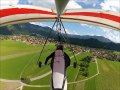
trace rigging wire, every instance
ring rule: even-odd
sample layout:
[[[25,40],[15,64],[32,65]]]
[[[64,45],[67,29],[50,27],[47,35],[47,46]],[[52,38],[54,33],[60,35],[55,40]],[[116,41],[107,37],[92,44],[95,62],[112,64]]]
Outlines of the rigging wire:
[[[59,19],[62,26],[65,33],[70,46],[70,48],[72,52],[76,63],[77,63],[77,60],[75,54],[71,45],[71,43],[69,39],[66,31],[61,19]]]
[[[61,18],[57,18],[52,27],[51,31],[49,33],[48,37],[47,37],[42,49],[39,55],[37,63],[40,67],[42,63],[41,63],[40,59],[43,52],[45,46],[51,34],[53,29],[55,26],[56,24],[56,30],[58,33],[57,32],[58,36],[58,41],[61,45],[62,42],[61,39],[62,36],[65,40],[64,36],[63,36],[61,31],[63,27],[64,33],[65,31],[66,38],[65,42],[69,44],[70,48],[72,52],[76,63],[77,63],[77,60],[75,54],[71,45],[71,43],[68,37],[67,33],[63,24]],[[67,41],[68,41],[69,42],[67,42]]]
[[[58,43],[62,42],[61,41],[60,36],[60,29],[59,20],[59,18],[56,26],[56,30],[58,35]]]
[[[39,55],[37,63],[39,66],[40,59],[43,52],[45,46],[51,34],[54,27],[56,23],[57,21],[58,23],[58,18],[57,18],[54,23],[51,30],[50,31],[48,37],[47,37],[42,49]]]

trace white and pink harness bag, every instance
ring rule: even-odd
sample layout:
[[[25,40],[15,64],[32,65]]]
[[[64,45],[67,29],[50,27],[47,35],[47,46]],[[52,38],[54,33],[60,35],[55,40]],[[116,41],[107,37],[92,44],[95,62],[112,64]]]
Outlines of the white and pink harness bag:
[[[65,66],[64,53],[62,50],[57,50],[56,49],[55,54],[53,65],[52,76],[52,85],[54,89],[51,90],[58,90],[56,89],[61,90],[67,90],[67,86],[66,85],[67,81],[65,77],[66,77],[65,72],[66,74],[65,70]]]

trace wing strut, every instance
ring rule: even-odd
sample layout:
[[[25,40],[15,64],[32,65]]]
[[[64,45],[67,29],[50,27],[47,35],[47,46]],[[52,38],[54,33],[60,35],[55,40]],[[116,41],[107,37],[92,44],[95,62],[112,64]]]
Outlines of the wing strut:
[[[42,49],[39,55],[37,63],[40,68],[42,66],[42,62],[40,61],[41,57],[42,54],[46,44],[51,34],[54,27],[58,21],[58,19],[56,19],[52,27],[52,28],[49,33],[48,37],[47,37]]]
[[[58,17],[60,17],[60,16],[65,8],[69,1],[70,0],[55,0],[55,1],[57,12]]]
[[[69,45],[74,57],[75,61],[73,65],[74,68],[76,68],[77,64],[77,60],[73,49],[71,45],[71,43],[68,36],[65,28],[61,19],[60,18],[60,23],[62,26],[64,31]]]

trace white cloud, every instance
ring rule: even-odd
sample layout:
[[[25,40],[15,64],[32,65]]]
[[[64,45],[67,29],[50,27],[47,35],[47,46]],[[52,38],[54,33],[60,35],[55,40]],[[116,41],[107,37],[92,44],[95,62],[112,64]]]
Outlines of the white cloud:
[[[83,26],[89,27],[91,25],[85,24],[79,24]]]
[[[95,3],[93,3],[93,7],[94,7],[98,4]]]
[[[65,30],[67,34],[71,34],[73,33],[69,31],[71,30],[65,29]],[[66,33],[64,31],[61,32]]]
[[[79,3],[83,3],[87,5],[93,4],[93,6],[96,6],[96,2],[97,4],[99,0],[73,0]]]
[[[31,24],[42,26],[48,26],[43,24],[44,23],[38,22],[31,22]]]
[[[55,5],[55,1],[53,0],[29,0],[29,2],[33,4],[33,5],[46,7],[49,8],[55,8],[56,6]],[[71,0],[68,4],[66,8],[80,8],[82,7],[73,0]]]
[[[95,26],[94,25],[86,24],[80,24],[81,26],[86,27],[93,29]]]
[[[67,35],[68,34],[72,34],[72,32],[70,30],[66,29],[65,28],[65,32],[64,29],[61,29],[61,33],[64,33],[64,35],[66,30]],[[58,30],[55,26],[53,29],[54,31],[58,31]]]
[[[74,0],[70,0],[72,1],[69,1],[68,5],[65,7],[68,9],[70,9],[73,8],[71,9],[76,8],[82,8],[82,6],[81,6],[76,2]]]
[[[75,31],[74,30],[72,34],[77,35],[81,35],[77,32]]]
[[[55,4],[54,0],[27,0],[34,5],[39,6],[50,8],[51,6],[51,8],[55,8]]]
[[[69,34],[76,35],[80,35],[77,31],[73,30],[65,29],[68,35]],[[64,33],[64,32],[63,31],[63,33]]]
[[[65,30],[65,32],[63,28],[61,31],[63,33],[65,33],[66,30],[67,35],[68,34],[79,35],[78,32],[74,31],[76,30],[72,31],[74,30],[65,29]]]
[[[32,24],[44,27],[50,27],[51,29],[51,26],[44,24],[40,22],[29,22]]]
[[[116,12],[120,12],[120,0],[106,0],[100,4],[102,9],[107,10],[111,10]]]
[[[93,35],[97,35],[97,36],[103,36],[111,40],[112,41],[117,43],[120,43],[120,32],[119,31],[111,30],[112,29],[104,28],[104,27],[98,27],[99,26],[87,25],[87,24],[81,24],[83,27],[87,27],[88,30],[94,30],[93,32]],[[92,35],[92,33],[89,33],[88,35]],[[94,33],[94,31],[97,33]],[[101,34],[99,35],[99,33]],[[96,31],[95,30],[96,30]]]
[[[32,5],[45,7],[50,8],[55,8],[56,6],[55,5],[55,1],[53,0],[28,0],[29,3],[32,3]],[[13,5],[17,5],[17,4],[19,0],[0,0],[0,5],[3,6]],[[69,0],[68,6],[67,4],[66,8],[71,8],[69,9],[74,8],[82,8],[76,1],[72,0],[70,2]]]
[[[6,6],[13,5],[17,5],[17,4],[19,0],[0,0],[0,6]]]
[[[77,2],[82,2],[87,3],[96,2],[98,0],[73,0]]]
[[[111,30],[106,28],[101,27],[102,32],[103,31],[105,35],[104,36],[109,39],[117,43],[120,43],[120,32]]]

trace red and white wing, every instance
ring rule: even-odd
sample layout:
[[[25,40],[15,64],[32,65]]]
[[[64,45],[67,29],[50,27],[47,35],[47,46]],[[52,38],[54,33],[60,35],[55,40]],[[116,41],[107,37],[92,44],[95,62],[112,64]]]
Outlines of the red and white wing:
[[[0,9],[0,26],[4,26],[10,24],[22,23],[27,22],[31,22],[35,21],[39,22],[46,21],[55,21],[55,20],[57,17],[58,16],[56,12],[58,11],[46,8],[33,6],[27,5],[19,5],[17,6],[11,6],[3,8]],[[62,21],[69,22],[77,22],[81,23],[92,24],[102,26],[109,28],[115,29],[116,30],[120,30],[120,14],[113,12],[109,11],[105,11],[96,9],[73,9],[69,10],[64,10],[61,15],[60,18],[61,16]]]
[[[4,26],[10,24],[22,23],[27,22],[31,22],[35,21],[39,22],[44,21],[51,21],[55,19],[56,18],[56,14],[54,13],[52,9],[51,9],[40,7],[29,5],[19,5],[15,6],[12,6],[4,7],[0,9],[0,26]]]
[[[120,14],[116,13],[117,12],[107,11],[96,9],[72,9],[70,10],[65,10],[65,11],[61,17],[62,17],[63,21],[73,22],[77,22],[82,23],[91,24],[103,26],[109,28],[120,30]]]

